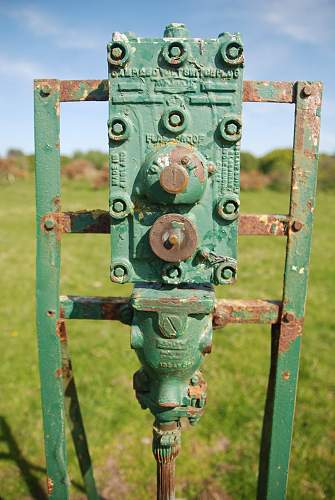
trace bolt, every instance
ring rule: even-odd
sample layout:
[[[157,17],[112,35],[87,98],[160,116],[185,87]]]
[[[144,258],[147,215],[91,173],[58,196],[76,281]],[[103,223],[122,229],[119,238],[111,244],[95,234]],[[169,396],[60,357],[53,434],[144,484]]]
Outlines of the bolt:
[[[225,129],[227,134],[230,135],[236,135],[238,132],[238,127],[236,123],[232,122],[228,123],[227,122]]]
[[[235,212],[236,208],[235,204],[234,203],[230,201],[231,202],[227,202],[224,206],[224,212],[227,214],[231,214]]]
[[[211,174],[215,172],[216,170],[216,168],[214,164],[209,164],[208,167],[208,173]]]
[[[55,226],[55,223],[53,219],[46,219],[44,222],[44,226],[47,231],[48,231],[52,230]]]
[[[303,97],[308,97],[312,95],[312,90],[313,90],[311,85],[305,85],[302,89],[302,90]]]
[[[287,312],[283,315],[282,321],[285,323],[288,323],[292,321],[294,321],[295,317],[293,313]]]
[[[171,57],[176,58],[180,57],[181,53],[181,48],[178,46],[177,45],[170,47],[170,51],[169,49],[170,55]]]
[[[190,159],[186,156],[182,158],[181,159],[181,164],[183,165],[187,165],[190,161]]]
[[[236,59],[239,55],[239,48],[235,46],[230,46],[227,51],[227,55],[232,59]]]
[[[43,85],[40,90],[40,93],[42,97],[46,97],[50,95],[51,91],[51,89],[49,85]]]
[[[175,127],[181,124],[181,116],[179,114],[175,113],[174,113],[169,116],[169,122],[171,126]]]
[[[112,126],[112,130],[115,135],[122,135],[120,134],[124,133],[124,125],[120,122],[114,122]]]
[[[234,274],[234,270],[231,268],[227,267],[223,269],[221,275],[224,280],[229,280],[233,278]]]
[[[167,271],[167,274],[169,278],[177,278],[179,276],[179,272],[178,268],[174,267],[170,267]]]
[[[191,383],[193,386],[199,383],[199,379],[198,375],[193,375],[191,379]]]
[[[126,273],[125,268],[121,266],[116,266],[113,271],[114,276],[118,278],[122,278]]]
[[[299,221],[295,220],[292,225],[292,230],[295,232],[297,232],[301,230],[303,226],[303,223]]]
[[[116,213],[120,213],[124,211],[125,211],[126,207],[125,203],[121,200],[116,200],[118,201],[114,201],[113,205],[113,209]]]
[[[116,46],[111,49],[111,55],[114,60],[120,60],[122,57],[122,49],[119,47]]]

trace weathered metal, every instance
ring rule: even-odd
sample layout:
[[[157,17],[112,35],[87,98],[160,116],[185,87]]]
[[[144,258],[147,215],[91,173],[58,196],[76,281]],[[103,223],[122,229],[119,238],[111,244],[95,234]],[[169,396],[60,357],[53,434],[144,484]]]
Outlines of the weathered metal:
[[[37,240],[37,324],[43,417],[48,480],[48,493],[51,498],[68,498],[68,485],[64,423],[65,409],[71,406],[70,424],[88,497],[97,498],[89,454],[68,352],[64,319],[94,319],[117,320],[132,325],[144,334],[169,342],[161,333],[171,335],[185,325],[185,317],[199,314],[199,302],[190,296],[187,301],[187,314],[178,310],[178,296],[167,295],[158,300],[154,290],[150,293],[140,287],[140,304],[136,310],[136,291],[133,298],[59,296],[60,243],[64,233],[109,233],[112,217],[108,211],[61,212],[60,202],[59,102],[75,101],[106,101],[110,98],[107,80],[72,81],[36,80],[35,85],[35,109]],[[279,499],[285,497],[287,480],[307,284],[317,169],[322,85],[318,82],[243,82],[243,101],[248,102],[296,103],[290,211],[289,215],[239,215],[239,235],[288,236],[283,301],[244,300],[217,300],[208,330],[231,323],[266,323],[272,326],[272,351],[268,390],[264,416],[258,486],[258,499]],[[153,450],[157,463],[158,498],[172,498],[174,493],[174,463],[180,447],[180,429],[177,420],[164,422],[157,418],[154,425]],[[168,193],[178,188],[177,195],[203,197],[190,191],[189,158],[188,153],[179,157],[162,176],[161,187]],[[179,71],[189,56],[189,48],[175,42],[161,54],[165,62],[174,71]],[[140,98],[131,103],[129,97],[135,89],[128,88],[127,77],[118,79],[120,98],[126,106],[143,105],[143,86],[135,91]],[[124,72],[133,56],[117,44],[109,58]],[[223,61],[241,61],[241,46],[224,43],[220,49]],[[188,387],[188,398],[205,398],[206,387],[199,371],[196,379]],[[235,214],[239,207],[235,199],[221,201],[216,210],[220,217]],[[240,123],[238,119],[222,126],[218,132],[225,140],[239,135]],[[165,128],[183,126],[189,116],[168,113],[162,117]],[[115,127],[110,124],[109,136],[111,141],[122,143],[127,118]],[[204,171],[208,184],[217,171],[217,162],[209,160]],[[209,104],[209,98],[194,94],[190,102],[191,109]],[[157,397],[146,399],[139,386],[138,395],[157,415]],[[217,83],[209,80],[204,83],[202,91],[210,95],[217,92]],[[201,415],[203,408],[197,408],[192,416],[191,405],[180,406],[190,417]],[[167,37],[175,33],[186,37],[184,29],[173,26],[167,30]],[[170,244],[179,244],[180,232],[168,237]],[[228,99],[217,96],[217,109],[222,109]],[[211,249],[202,249],[202,257],[213,259]],[[202,349],[202,356],[210,351],[210,343]],[[165,416],[178,407],[165,407]],[[149,381],[152,385],[157,376],[153,372]],[[145,366],[151,356],[143,354]],[[162,102],[155,102],[151,105],[158,108]],[[198,324],[193,333],[200,332]]]

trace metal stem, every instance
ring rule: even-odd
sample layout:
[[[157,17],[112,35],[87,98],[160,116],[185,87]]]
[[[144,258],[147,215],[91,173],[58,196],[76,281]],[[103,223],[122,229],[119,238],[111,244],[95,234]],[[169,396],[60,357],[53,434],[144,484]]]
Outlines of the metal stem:
[[[160,423],[156,421],[153,428],[153,451],[157,464],[157,500],[175,500],[175,460],[180,450],[181,434],[180,423],[176,421],[164,423]]]
[[[166,463],[161,463],[157,461],[157,500],[175,500],[175,460],[170,461],[172,462]]]

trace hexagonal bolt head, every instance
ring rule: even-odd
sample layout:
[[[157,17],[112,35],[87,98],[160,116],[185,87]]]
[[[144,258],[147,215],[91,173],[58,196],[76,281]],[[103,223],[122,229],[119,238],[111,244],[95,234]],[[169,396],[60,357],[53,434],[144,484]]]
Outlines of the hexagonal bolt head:
[[[126,274],[126,269],[123,267],[119,265],[115,267],[112,272],[115,277],[120,278],[124,277]]]
[[[233,278],[235,273],[233,269],[228,267],[223,269],[221,275],[222,275],[222,279],[227,280],[229,280]]]
[[[234,213],[237,207],[236,206],[233,202],[227,202],[224,206],[224,211],[226,214],[230,214]]]
[[[174,113],[169,116],[169,122],[171,126],[175,127],[181,124],[182,120],[180,115],[175,113]]]
[[[120,60],[122,57],[122,49],[119,47],[113,47],[111,50],[111,54],[112,58],[116,60]]]
[[[126,209],[126,204],[121,200],[115,200],[113,204],[113,209],[116,213],[120,213],[125,211]]]
[[[236,123],[232,122],[226,124],[225,130],[228,135],[236,135],[238,132],[238,125]]]
[[[178,58],[181,54],[182,52],[180,47],[175,45],[176,46],[172,46],[169,51],[170,56],[174,58]]]
[[[234,46],[230,46],[227,51],[227,55],[232,59],[236,59],[239,55],[239,48]]]
[[[179,272],[178,268],[170,266],[172,267],[168,269],[166,275],[170,278],[177,278],[179,276]]]
[[[120,122],[114,122],[112,126],[112,132],[116,135],[122,135],[124,133],[125,129],[124,125]]]

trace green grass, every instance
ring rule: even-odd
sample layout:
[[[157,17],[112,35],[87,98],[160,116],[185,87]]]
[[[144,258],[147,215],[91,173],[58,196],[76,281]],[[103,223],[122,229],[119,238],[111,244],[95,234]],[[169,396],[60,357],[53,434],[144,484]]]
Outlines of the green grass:
[[[34,311],[34,266],[35,258],[34,213],[34,192],[32,182],[21,181],[12,186],[1,186],[1,316],[0,345],[1,352],[0,461],[0,496],[6,499],[39,498],[38,483],[44,488],[44,458]],[[182,452],[177,462],[177,497],[185,499],[209,498],[255,498],[260,433],[269,364],[270,341],[269,328],[261,326],[247,326],[235,325],[214,332],[214,350],[204,363],[204,372],[210,388],[206,413],[197,427],[184,432]],[[151,416],[139,408],[132,391],[132,375],[138,365],[136,357],[129,347],[129,329],[117,323],[104,321],[73,321],[68,323],[72,359],[98,483],[106,498],[143,499],[154,498],[155,478],[155,464],[151,452]],[[334,316],[332,309],[334,282],[333,222],[335,215],[333,199],[330,194],[320,193],[318,198],[306,322],[305,326],[288,495],[289,499],[322,499],[335,498],[334,421],[334,384],[332,380]],[[107,235],[67,235],[63,237],[61,291],[65,294],[100,295],[128,295],[131,288],[111,285],[108,277],[109,239]],[[217,290],[219,296],[239,298],[280,298],[285,245],[284,239],[263,237],[240,238],[239,247],[239,284]],[[106,208],[108,191],[93,191],[81,184],[63,186],[63,209]],[[288,195],[264,192],[260,193],[242,193],[243,212],[287,212]],[[77,484],[82,484],[71,444],[69,439],[70,477],[75,484],[72,488],[72,498],[84,498]]]

